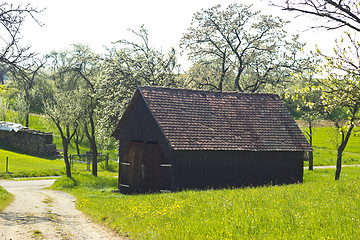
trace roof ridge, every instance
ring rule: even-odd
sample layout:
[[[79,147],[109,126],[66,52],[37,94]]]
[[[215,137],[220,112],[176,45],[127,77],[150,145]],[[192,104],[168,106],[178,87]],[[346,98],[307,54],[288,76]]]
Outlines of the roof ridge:
[[[210,90],[194,89],[180,88],[176,88],[157,86],[141,86],[137,87],[141,90],[142,89],[159,89],[170,90],[183,91],[194,92],[213,93],[227,94],[240,95],[271,95],[280,96],[276,93],[261,93],[257,92],[253,93],[244,92],[228,91],[222,91]]]

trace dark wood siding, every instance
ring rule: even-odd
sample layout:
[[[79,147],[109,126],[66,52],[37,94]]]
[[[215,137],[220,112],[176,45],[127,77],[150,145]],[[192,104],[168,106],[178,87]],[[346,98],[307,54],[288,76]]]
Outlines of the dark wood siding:
[[[121,140],[133,140],[153,142],[159,142],[164,141],[164,137],[155,120],[143,99],[138,97],[135,104],[124,125],[120,130],[118,134],[117,138]]]
[[[142,171],[141,167],[143,158],[143,143],[139,142],[132,142],[129,147],[129,148],[124,155],[122,159],[119,163],[119,185],[121,192],[128,193],[132,192],[136,193],[142,191]]]
[[[169,164],[170,163],[171,155],[171,151],[167,141],[161,130],[157,124],[153,116],[142,98],[138,98],[135,104],[124,125],[120,130],[117,137],[120,141],[119,157],[121,157],[129,147],[129,145],[132,141],[149,142],[155,142],[159,144]]]
[[[133,141],[123,156],[119,164],[119,188],[122,193],[131,193],[154,192],[158,192],[164,190],[169,191],[171,187],[171,171],[172,165],[167,163],[167,162],[158,143],[151,143]]]
[[[143,99],[138,98],[123,127],[120,131],[117,138],[120,140],[119,153],[119,189],[124,193],[148,192],[153,191],[170,190],[171,186],[171,170],[172,172],[171,152],[170,148],[165,138]]]
[[[304,152],[255,152],[233,151],[174,151],[175,161],[174,160],[175,167],[174,188],[179,189],[216,187],[214,188],[233,186],[242,186],[270,184],[272,183],[277,184],[302,182],[303,178],[303,162]]]

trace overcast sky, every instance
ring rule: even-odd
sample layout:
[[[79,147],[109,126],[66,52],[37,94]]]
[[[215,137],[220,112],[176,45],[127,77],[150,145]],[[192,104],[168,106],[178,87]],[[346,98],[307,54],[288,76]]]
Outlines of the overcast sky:
[[[334,44],[335,32],[306,30],[313,20],[304,17],[296,19],[294,14],[282,11],[277,8],[269,7],[266,2],[259,0],[243,0],[239,1],[229,0],[183,0],[179,1],[163,0],[104,0],[100,1],[78,0],[31,0],[31,4],[39,8],[47,8],[37,18],[46,25],[41,27],[28,20],[23,29],[24,43],[32,46],[33,50],[44,54],[54,50],[62,50],[74,43],[88,44],[95,52],[102,52],[105,46],[111,46],[112,42],[122,39],[129,39],[133,36],[126,29],[138,29],[143,23],[149,31],[150,44],[158,49],[167,51],[172,47],[178,48],[180,38],[190,25],[192,15],[196,12],[213,6],[219,3],[224,7],[232,3],[253,4],[254,9],[260,10],[265,14],[277,15],[292,22],[287,28],[288,32],[301,34],[301,40],[308,43],[308,49],[313,49],[316,43],[326,49],[331,49]],[[26,0],[12,0],[16,2],[26,4]],[[186,58],[182,57],[181,63],[186,66]]]

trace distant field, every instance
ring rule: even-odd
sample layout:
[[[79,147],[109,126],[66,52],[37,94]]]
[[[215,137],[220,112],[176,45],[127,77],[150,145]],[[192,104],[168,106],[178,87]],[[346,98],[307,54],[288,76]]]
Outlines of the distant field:
[[[321,166],[334,165],[336,164],[337,148],[337,137],[336,132],[333,128],[329,127],[318,127],[314,129],[314,137],[313,141],[314,147],[314,166]],[[360,164],[360,134],[357,133],[350,137],[348,145],[347,145],[343,154],[343,165],[350,164],[348,165],[355,164]],[[356,132],[360,131],[360,128],[355,128]]]

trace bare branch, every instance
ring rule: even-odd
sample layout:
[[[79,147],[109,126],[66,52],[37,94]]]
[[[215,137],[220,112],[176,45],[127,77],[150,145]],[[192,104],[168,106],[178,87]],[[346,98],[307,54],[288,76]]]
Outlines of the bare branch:
[[[29,51],[30,47],[28,46],[21,46],[20,41],[22,38],[21,32],[21,28],[25,22],[26,18],[29,17],[34,21],[40,26],[44,25],[36,19],[37,15],[41,13],[44,9],[40,10],[34,7],[29,4],[25,5],[14,5],[14,4],[5,2],[5,3],[0,4],[0,33],[1,37],[0,46],[0,63],[4,63],[6,65],[16,65],[25,60],[34,57],[35,53]]]
[[[269,2],[271,6],[279,7],[283,10],[297,12],[301,15],[308,15],[318,17],[327,20],[328,24],[322,26],[321,22],[320,24],[312,28],[322,28],[332,30],[344,27],[348,27],[356,31],[360,32],[360,9],[358,5],[358,1],[352,0],[337,1],[329,0],[266,0],[265,1]]]

